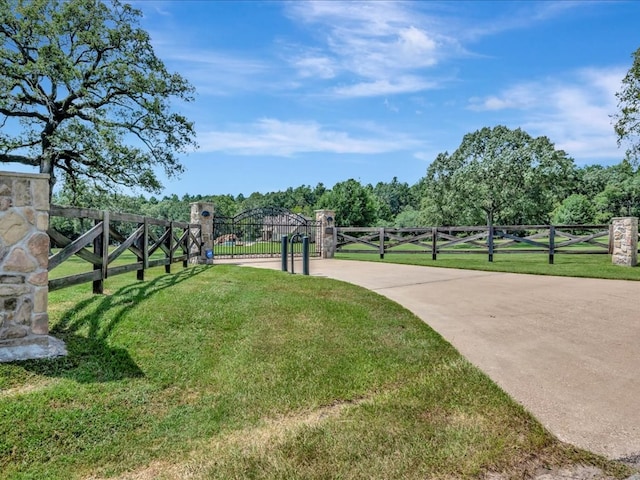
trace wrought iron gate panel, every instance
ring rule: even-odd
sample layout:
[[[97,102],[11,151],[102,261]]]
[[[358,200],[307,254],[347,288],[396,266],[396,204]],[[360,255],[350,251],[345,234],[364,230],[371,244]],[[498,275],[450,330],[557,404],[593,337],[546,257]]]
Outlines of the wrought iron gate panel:
[[[234,217],[214,216],[213,234],[214,244],[214,258],[261,257],[280,257],[282,236],[287,235],[289,242],[289,253],[293,247],[294,255],[302,255],[302,237],[309,237],[310,256],[320,256],[320,246],[315,242],[320,227],[317,221],[292,212],[286,209],[275,208],[261,208],[245,211]]]

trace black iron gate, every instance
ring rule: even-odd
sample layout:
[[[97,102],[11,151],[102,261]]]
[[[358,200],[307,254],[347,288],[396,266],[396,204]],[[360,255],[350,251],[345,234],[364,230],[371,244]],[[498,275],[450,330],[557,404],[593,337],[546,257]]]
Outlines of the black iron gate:
[[[320,256],[320,245],[316,238],[320,232],[319,222],[282,208],[273,207],[271,208],[260,208],[246,211],[234,217],[215,216],[213,229],[214,249],[213,253],[214,258],[261,257],[280,257],[282,237],[286,235],[290,239],[294,238],[294,242],[289,244],[289,249],[293,248],[294,255],[298,256],[302,254],[302,237],[307,236],[309,240],[309,252],[311,257]]]

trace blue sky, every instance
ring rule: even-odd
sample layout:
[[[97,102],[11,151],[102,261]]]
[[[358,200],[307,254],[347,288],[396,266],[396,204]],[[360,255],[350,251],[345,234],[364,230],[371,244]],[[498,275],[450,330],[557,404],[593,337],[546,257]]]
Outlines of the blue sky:
[[[187,170],[178,181],[165,181],[165,194],[245,194],[283,190],[290,186],[324,184],[328,187],[353,177],[364,184],[390,181],[394,177],[414,185],[439,152],[455,150],[466,133],[498,124],[522,128],[534,136],[544,135],[575,159],[576,165],[619,163],[624,149],[618,149],[610,115],[617,111],[615,93],[630,66],[632,52],[640,47],[640,2],[430,1],[388,2],[292,1],[288,2],[139,0],[132,3],[144,13],[142,25],[151,35],[155,50],[171,70],[181,72],[197,89],[196,101],[178,108],[195,122],[200,150],[183,157]]]

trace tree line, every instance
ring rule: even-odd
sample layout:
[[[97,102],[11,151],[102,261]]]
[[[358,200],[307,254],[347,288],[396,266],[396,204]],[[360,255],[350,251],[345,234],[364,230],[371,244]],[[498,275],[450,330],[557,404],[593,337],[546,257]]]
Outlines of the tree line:
[[[425,176],[412,185],[394,178],[387,182],[364,184],[354,179],[342,181],[329,188],[320,183],[315,186],[303,185],[269,193],[254,192],[250,195],[173,195],[158,197],[119,195],[97,190],[88,184],[65,187],[53,195],[53,203],[140,214],[174,221],[189,221],[191,203],[205,201],[213,203],[216,215],[231,217],[247,210],[266,207],[280,207],[313,218],[315,210],[326,208],[335,210],[337,224],[344,226],[386,226],[405,227],[494,224],[580,224],[607,223],[615,216],[640,216],[640,170],[627,160],[611,166],[593,165],[578,167],[564,151],[556,149],[546,137],[532,137],[522,130],[498,126],[493,128],[484,128],[464,136],[460,146],[453,153],[443,152],[428,166]],[[65,220],[68,224],[65,231],[83,228],[78,221]]]

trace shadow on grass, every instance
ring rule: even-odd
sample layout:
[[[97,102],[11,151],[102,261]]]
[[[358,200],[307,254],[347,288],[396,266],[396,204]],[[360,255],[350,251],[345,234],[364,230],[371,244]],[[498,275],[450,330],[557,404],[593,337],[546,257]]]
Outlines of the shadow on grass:
[[[150,281],[136,282],[121,288],[108,295],[94,295],[80,302],[60,315],[61,320],[51,329],[50,334],[65,342],[68,352],[68,356],[49,360],[35,360],[18,363],[22,367],[31,372],[42,375],[67,378],[83,383],[118,381],[125,378],[143,377],[144,373],[136,364],[127,350],[109,345],[109,338],[114,329],[122,321],[129,310],[159,292],[183,282],[203,272],[207,266],[195,266],[183,270],[175,274],[165,274]]]

